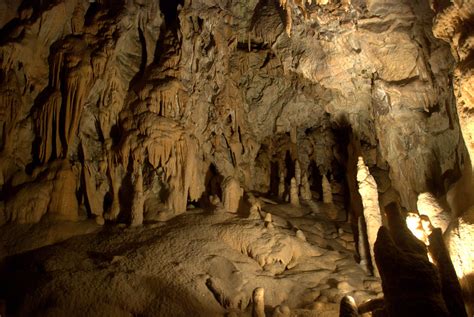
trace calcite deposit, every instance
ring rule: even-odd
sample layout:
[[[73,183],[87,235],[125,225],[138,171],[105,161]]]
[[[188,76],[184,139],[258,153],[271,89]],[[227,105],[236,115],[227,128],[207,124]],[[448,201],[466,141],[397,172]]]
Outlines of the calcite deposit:
[[[474,5],[471,1],[403,0],[116,0],[13,0],[0,2],[0,315],[4,306],[8,315],[67,315],[80,311],[86,315],[205,316],[224,315],[325,316],[354,315],[356,310],[391,312],[396,296],[382,294],[394,281],[385,274],[391,263],[376,257],[377,236],[394,263],[400,260],[423,276],[437,273],[423,253],[432,240],[447,246],[430,259],[443,264],[451,260],[465,298],[457,299],[455,311],[465,301],[469,314],[474,313],[473,208],[474,111],[473,38]],[[405,225],[407,214],[424,243],[408,238],[422,255],[406,261],[405,251],[383,227],[394,221],[383,211],[399,205],[404,234],[411,234]],[[453,309],[443,301],[439,280],[427,278],[442,313]],[[452,270],[441,282],[456,281]],[[416,306],[420,297],[412,293],[410,305]]]

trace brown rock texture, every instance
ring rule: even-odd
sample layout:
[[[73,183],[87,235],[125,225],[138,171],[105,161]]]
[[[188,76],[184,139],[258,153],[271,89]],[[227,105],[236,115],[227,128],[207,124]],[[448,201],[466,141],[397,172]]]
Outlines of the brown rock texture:
[[[257,0],[239,1],[217,0],[14,0],[0,2],[0,225],[5,231],[43,225],[60,230],[89,223],[143,231],[194,209],[207,211],[225,228],[219,217],[248,217],[244,220],[262,226],[266,241],[279,242],[271,235],[282,228],[298,235],[301,245],[315,240],[335,252],[365,245],[365,234],[357,232],[358,220],[370,209],[376,220],[366,219],[370,245],[375,239],[374,231],[382,222],[390,222],[405,235],[411,233],[391,215],[380,215],[379,208],[397,201],[403,210],[415,211],[420,193],[431,193],[433,201],[439,201],[439,224],[445,230],[456,273],[468,276],[474,266],[472,259],[463,257],[463,235],[472,238],[473,226],[468,210],[474,203],[472,165],[474,155],[473,24],[474,8],[471,1],[355,0]],[[378,234],[389,256],[401,255],[406,266],[414,265],[407,280],[411,281],[419,270],[436,274],[425,258],[413,264],[426,251],[410,239],[398,241],[383,229]],[[319,289],[303,300],[306,305],[321,313],[338,311],[341,292],[355,292],[354,286],[336,281],[329,290]],[[240,293],[231,291],[217,279],[206,279],[219,305],[233,308],[245,305]],[[282,260],[267,254],[254,260],[274,275],[297,265],[285,253]],[[428,280],[422,285],[433,293],[434,316],[447,310],[438,301],[439,280]],[[290,314],[284,301],[264,285],[251,285],[262,289],[283,316]],[[339,226],[321,237],[322,227],[313,224],[319,216]],[[259,201],[247,199],[251,194],[277,201],[265,211]],[[294,219],[311,215],[312,225],[287,222],[283,216]],[[363,161],[364,177],[357,178],[359,156]],[[363,187],[369,185],[372,193],[370,200],[364,200]],[[364,266],[370,256],[368,249],[360,253]],[[467,289],[474,285],[470,281],[460,284]],[[211,227],[214,220],[198,220]],[[260,224],[264,212],[270,219]],[[140,314],[144,311],[129,309],[131,313]]]
[[[2,141],[1,150],[2,183],[11,201],[23,179],[37,169],[49,169],[56,160],[68,160],[82,170],[77,189],[78,205],[83,204],[88,213],[113,219],[131,209],[119,201],[125,192],[133,192],[134,164],[142,164],[144,211],[157,204],[165,212],[180,213],[185,210],[187,202],[200,199],[207,192],[205,180],[210,168],[222,178],[235,177],[246,191],[271,188],[271,163],[285,171],[285,193],[289,194],[290,178],[308,174],[310,179],[331,177],[331,182],[344,183],[339,170],[350,169],[343,156],[348,139],[347,126],[355,136],[368,167],[377,167],[389,175],[390,186],[399,194],[403,207],[415,208],[417,193],[433,188],[442,194],[458,179],[465,163],[462,158],[465,150],[456,116],[456,105],[448,75],[453,64],[450,47],[433,37],[431,20],[434,14],[427,4],[405,1],[301,2],[285,1],[280,3],[264,0],[241,3],[202,1],[174,3],[147,1],[105,2],[57,1],[35,1],[17,6],[12,2],[6,10],[11,16],[2,29],[1,56]],[[151,197],[153,193],[162,192],[159,199]]]

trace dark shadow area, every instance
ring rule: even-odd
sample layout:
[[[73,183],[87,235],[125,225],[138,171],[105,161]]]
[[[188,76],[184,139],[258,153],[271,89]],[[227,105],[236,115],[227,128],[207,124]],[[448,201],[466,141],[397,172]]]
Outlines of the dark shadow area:
[[[311,191],[315,192],[319,195],[319,199],[322,199],[322,176],[314,160],[311,160],[309,167],[309,179],[310,187]]]
[[[280,173],[279,169],[279,165],[277,161],[273,161],[271,162],[270,163],[270,182],[269,195],[278,195],[279,179],[279,173]]]

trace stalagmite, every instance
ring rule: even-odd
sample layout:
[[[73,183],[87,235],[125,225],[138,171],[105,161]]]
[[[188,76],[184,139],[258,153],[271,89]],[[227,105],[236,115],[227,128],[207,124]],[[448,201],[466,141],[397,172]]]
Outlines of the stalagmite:
[[[270,213],[266,213],[264,220],[264,223],[266,228],[270,229],[274,228],[273,224],[272,223],[272,214]]]
[[[377,237],[377,233],[382,224],[381,211],[380,213],[377,186],[375,180],[369,172],[368,168],[365,164],[362,157],[359,157],[357,167],[357,172],[358,190],[361,196],[364,210],[363,211],[365,221],[367,229],[367,234],[370,250],[370,254],[374,270],[374,275],[378,275],[375,263],[373,248]]]
[[[302,230],[298,229],[296,232],[296,237],[302,241],[306,241],[306,237],[303,232]]]
[[[367,242],[366,235],[366,231],[364,225],[364,220],[362,216],[359,216],[358,221],[358,250],[360,258],[360,264],[366,273],[370,273],[369,263],[370,251],[371,250],[367,250],[366,243]],[[375,265],[375,263],[372,264]]]
[[[235,178],[231,177],[227,177],[222,183],[222,193],[223,199],[222,197],[223,204],[225,211],[233,213],[237,213],[243,194],[243,190],[240,186],[240,184]]]
[[[143,188],[143,175],[141,166],[137,166],[133,174],[133,186],[134,190],[132,203],[131,210],[131,226],[137,226],[142,225],[143,221],[143,209],[144,205]]]
[[[418,211],[420,215],[423,214],[428,216],[430,220],[434,227],[441,228],[443,232],[445,232],[450,222],[450,216],[440,205],[434,195],[428,192],[418,194],[417,207]]]
[[[51,194],[51,198],[48,210],[48,213],[59,219],[78,221],[78,211],[79,207],[76,195],[77,181],[77,176],[73,166],[70,165],[69,162],[65,161],[58,167],[53,183],[53,188]]]
[[[355,301],[353,297],[348,295],[345,295],[341,300],[340,304],[339,317],[357,317],[359,316],[358,312],[358,309]]]
[[[272,317],[290,317],[291,315],[291,311],[289,307],[285,305],[278,305],[273,312]]]
[[[248,202],[249,202],[251,206],[250,207],[248,219],[261,219],[261,214],[260,216],[261,208],[261,201],[252,194],[250,192],[248,195]]]
[[[96,177],[99,173],[94,166],[91,161],[84,161],[83,173],[84,181],[85,193],[89,206],[91,214],[97,216],[102,217],[104,212],[104,197],[106,193],[107,189],[104,184],[96,184]]]
[[[252,317],[265,317],[265,313],[264,308],[265,310],[264,297],[264,289],[260,287],[256,288],[253,292],[253,300]]]
[[[300,205],[299,201],[298,188],[297,183],[295,178],[294,177],[291,179],[290,188],[290,203],[294,206],[298,206]]]
[[[283,200],[284,198],[286,188],[285,187],[285,172],[283,171],[282,170],[279,174],[279,178],[278,193],[278,197]]]
[[[302,182],[301,175],[301,169],[300,164],[298,160],[295,160],[295,178],[297,187],[299,188]]]
[[[332,190],[330,183],[327,178],[325,174],[323,174],[322,177],[322,184],[323,202],[326,204],[331,204],[333,203]]]
[[[468,279],[472,277],[472,272],[474,272],[474,242],[474,225],[473,221],[474,217],[474,207],[471,207],[467,212],[454,223],[452,227],[448,229],[446,234],[449,251],[457,276],[460,278],[461,282],[468,283]],[[471,284],[469,291],[474,293],[474,286]]]

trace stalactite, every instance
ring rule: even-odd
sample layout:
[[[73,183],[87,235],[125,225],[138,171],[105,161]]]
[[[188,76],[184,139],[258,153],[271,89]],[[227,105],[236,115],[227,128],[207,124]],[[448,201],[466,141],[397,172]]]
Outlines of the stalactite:
[[[130,113],[123,123],[127,132],[123,139],[118,153],[122,164],[126,164],[131,155],[134,161],[142,161],[146,160],[156,169],[162,167],[164,172],[164,179],[169,188],[169,193],[164,204],[168,210],[177,214],[186,211],[188,197],[192,200],[198,199],[204,190],[203,180],[200,176],[200,164],[197,157],[198,153],[197,141],[190,137],[176,121],[160,116],[155,113],[146,111],[135,115]]]
[[[83,52],[81,50],[84,45],[82,42],[66,42],[60,47],[56,53],[51,66],[49,86],[52,91],[41,108],[39,115],[36,119],[37,130],[41,140],[38,157],[41,162],[45,163],[54,155],[58,158],[63,158],[67,156],[68,152],[68,148],[73,142],[76,136],[83,107],[89,92],[91,80],[92,69],[88,61],[88,57],[82,56]]]
[[[187,101],[186,94],[183,89],[182,85],[176,80],[172,80],[153,89],[150,94],[151,101],[150,105],[149,110],[162,116],[169,118],[178,119],[183,115],[184,111],[183,105],[185,105]]]
[[[73,34],[79,34],[83,32],[85,11],[82,1],[78,1],[74,9],[74,11],[71,20],[71,30]]]
[[[362,199],[364,217],[367,229],[367,234],[370,250],[370,254],[374,270],[374,275],[378,275],[375,265],[375,261],[373,249],[377,237],[377,233],[382,224],[381,214],[379,206],[377,185],[367,166],[366,166],[362,157],[359,157],[357,165],[357,173],[358,189]]]
[[[62,147],[61,138],[61,134],[59,133],[61,120],[60,116],[61,106],[61,93],[58,91],[54,91],[50,95],[41,109],[37,121],[37,129],[41,140],[38,157],[41,162],[44,163],[48,162],[52,156],[61,157]]]

